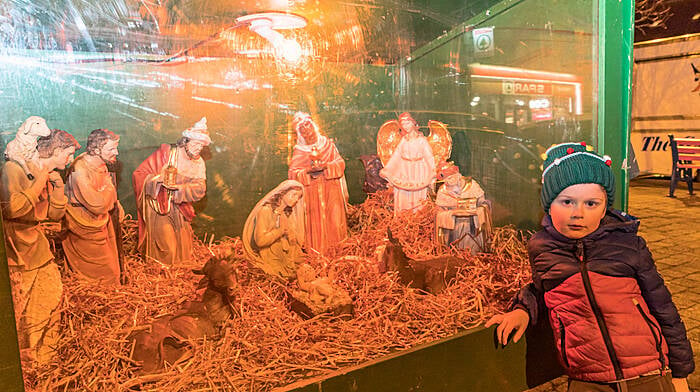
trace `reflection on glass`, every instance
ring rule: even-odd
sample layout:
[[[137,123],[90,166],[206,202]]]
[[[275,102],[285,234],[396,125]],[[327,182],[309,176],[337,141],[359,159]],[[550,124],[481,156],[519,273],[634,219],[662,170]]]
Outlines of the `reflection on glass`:
[[[135,202],[129,188],[130,173],[159,143],[175,139],[182,129],[206,115],[215,142],[208,156],[208,196],[199,205],[194,231],[239,235],[246,215],[263,193],[284,179],[296,136],[288,126],[295,111],[310,111],[325,134],[333,139],[347,163],[346,175],[351,202],[363,201],[363,171],[359,156],[376,152],[376,135],[381,124],[409,110],[422,125],[433,119],[447,124],[454,143],[452,158],[464,173],[478,180],[495,203],[494,216],[497,224],[513,222],[527,228],[538,222],[537,198],[541,149],[562,140],[579,139],[594,142],[592,123],[595,60],[592,56],[592,1],[561,3],[550,0],[530,0],[499,8],[496,1],[424,3],[266,0],[257,2],[96,0],[40,0],[32,2],[9,0],[0,2],[0,97],[4,102],[0,119],[5,144],[26,116],[43,115],[51,127],[69,130],[83,141],[91,129],[107,127],[122,135],[120,159],[123,163],[119,193],[127,212],[135,213]],[[475,28],[492,35],[475,41]]]

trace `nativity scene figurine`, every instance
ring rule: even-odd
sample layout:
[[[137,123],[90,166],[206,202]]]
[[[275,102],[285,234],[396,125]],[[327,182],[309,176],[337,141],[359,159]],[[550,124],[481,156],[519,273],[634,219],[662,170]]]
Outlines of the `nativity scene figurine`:
[[[116,233],[112,219],[123,219],[124,213],[118,200],[114,173],[109,171],[107,166],[116,164],[120,137],[108,129],[96,129],[90,133],[87,140],[86,151],[78,156],[69,168],[66,189],[68,200],[65,223],[67,230],[62,245],[68,265],[79,277],[91,280],[99,280],[107,284],[119,283],[121,274],[116,236],[122,233]],[[116,209],[116,216],[111,212]]]
[[[41,117],[37,116],[29,116],[18,129],[14,139],[8,142],[4,153],[6,160],[14,161],[22,168],[30,179],[34,177],[26,163],[33,162],[37,159],[38,154],[37,149],[37,139],[41,137],[46,137],[50,135],[51,131],[48,127],[45,120]]]
[[[308,113],[297,112],[292,121],[292,125],[297,137],[288,171],[288,179],[300,182],[304,188],[304,202],[306,210],[305,236],[307,248],[323,254],[328,247],[341,241],[347,237],[346,203],[348,199],[347,186],[345,178],[345,162],[332,140],[321,133],[317,125]]]
[[[380,175],[387,180],[393,189],[394,197],[394,215],[404,211],[412,211],[417,209],[427,197],[436,180],[436,167],[450,155],[451,149],[451,137],[444,124],[436,121],[429,121],[431,132],[427,138],[422,134],[417,123],[410,113],[402,113],[397,121],[391,120],[382,125],[377,136],[377,152],[384,166],[380,171]]]
[[[309,318],[326,313],[336,316],[341,315],[352,315],[353,311],[353,303],[349,294],[327,276],[319,277],[314,269],[311,265],[304,263],[297,268],[296,275],[296,287],[291,290],[293,301],[291,308],[304,317]]]
[[[194,235],[190,224],[195,216],[193,203],[202,199],[206,194],[206,165],[201,155],[202,149],[211,143],[206,118],[203,118],[193,126],[182,132],[182,136],[175,145],[164,144],[137,167],[133,174],[132,181],[137,202],[139,231],[138,247],[146,261],[154,261],[167,265],[187,263],[191,261]]]
[[[62,130],[52,130],[49,135],[38,139],[36,157],[23,162],[33,175],[30,179],[29,172],[19,163],[11,159],[4,163],[0,179],[0,204],[2,208],[2,218],[6,247],[6,254],[12,286],[12,294],[20,348],[23,358],[42,364],[52,360],[55,355],[59,337],[60,308],[63,290],[61,275],[42,225],[47,222],[57,222],[64,217],[67,201],[63,180],[57,170],[63,170],[69,165],[75,152],[80,146],[73,136]]]
[[[273,277],[286,280],[295,276],[297,268],[303,256],[302,249],[305,239],[305,201],[303,197],[303,184],[294,180],[285,180],[259,201],[249,215],[244,226],[242,237],[245,252],[251,263]]]
[[[447,163],[440,169],[439,178],[445,181],[438,191],[436,199],[436,204],[440,209],[436,216],[436,239],[439,244],[447,246],[454,246],[460,249],[469,249],[474,253],[488,251],[492,235],[492,220],[490,202],[485,199],[485,194],[482,188],[472,177],[462,176],[457,166],[451,163]]]

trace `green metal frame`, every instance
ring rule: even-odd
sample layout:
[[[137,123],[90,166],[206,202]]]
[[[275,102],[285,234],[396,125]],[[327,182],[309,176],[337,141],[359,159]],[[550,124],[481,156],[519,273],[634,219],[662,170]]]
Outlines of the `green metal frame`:
[[[2,224],[0,224],[0,309],[4,309],[0,315],[0,383],[3,391],[11,392],[24,391],[24,390],[17,335],[15,326],[14,309],[12,298],[3,229]]]
[[[598,108],[597,113],[598,151],[611,157],[613,163],[612,168],[617,180],[615,207],[626,212],[628,206],[628,195],[629,181],[627,163],[631,125],[631,86],[633,57],[634,9],[635,4],[633,0],[599,0],[598,7]]]
[[[485,23],[489,20],[507,11],[525,0],[503,0],[487,10],[483,11],[457,26],[446,33],[427,44],[413,51],[411,56],[400,62],[399,66],[402,67],[426,55],[432,51],[442,46],[456,38],[461,37],[463,33],[471,30],[477,26]]]
[[[282,392],[334,392],[357,391],[385,392],[404,391],[489,391],[514,392],[531,388],[561,375],[563,370],[556,361],[551,330],[547,328],[530,328],[526,337],[516,344],[509,344],[505,347],[494,345],[494,328],[479,328],[463,331],[447,338],[432,342],[321,376],[297,382],[277,391]],[[547,322],[540,322],[539,326],[546,326]]]

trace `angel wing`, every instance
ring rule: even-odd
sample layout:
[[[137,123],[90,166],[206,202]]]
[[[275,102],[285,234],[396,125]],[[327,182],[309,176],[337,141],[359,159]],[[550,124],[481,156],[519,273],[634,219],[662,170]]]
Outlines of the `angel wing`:
[[[382,125],[379,130],[377,136],[377,154],[385,167],[386,165],[396,149],[402,137],[400,127],[398,120],[389,120]]]
[[[452,139],[447,127],[444,123],[433,120],[429,120],[428,125],[430,133],[427,139],[432,149],[435,160],[436,166],[439,167],[440,163],[445,161],[450,157],[452,146]]]

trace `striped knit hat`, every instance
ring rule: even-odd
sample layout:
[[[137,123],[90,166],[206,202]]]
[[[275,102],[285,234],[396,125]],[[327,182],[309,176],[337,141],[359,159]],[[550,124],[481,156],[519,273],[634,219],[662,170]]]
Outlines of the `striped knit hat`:
[[[543,166],[541,200],[545,213],[549,213],[550,205],[560,192],[572,185],[591,183],[602,185],[607,194],[607,208],[611,207],[614,201],[615,185],[615,179],[610,166],[612,162],[609,156],[600,156],[594,152],[588,150],[585,142],[579,143],[565,143],[554,145],[547,150],[543,157],[545,161]]]

